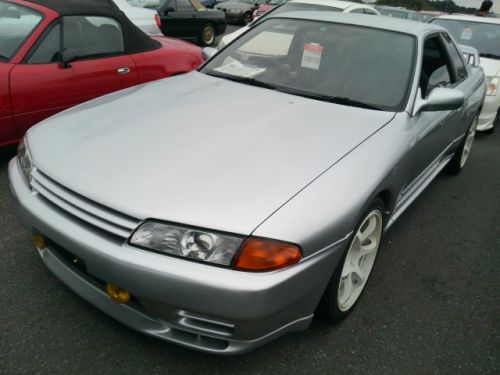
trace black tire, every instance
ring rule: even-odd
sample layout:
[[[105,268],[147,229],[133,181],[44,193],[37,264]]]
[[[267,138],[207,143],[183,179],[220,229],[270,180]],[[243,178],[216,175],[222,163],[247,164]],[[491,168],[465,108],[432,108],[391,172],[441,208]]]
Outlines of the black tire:
[[[469,155],[473,142],[475,134],[475,129],[477,126],[479,115],[476,115],[472,122],[467,129],[467,130],[461,143],[456,150],[452,158],[446,167],[446,171],[451,174],[457,174],[461,172],[466,163],[468,159]],[[469,146],[467,151],[467,155],[464,156],[464,154],[469,136],[473,131],[471,143],[472,142]],[[461,159],[465,156],[465,160]]]
[[[252,14],[250,12],[246,12],[248,13],[245,13],[243,19],[243,23],[244,25],[248,25],[251,21],[252,23]]]
[[[204,25],[198,38],[199,43],[203,46],[211,46],[215,43],[216,35],[216,31],[213,25],[209,23]]]
[[[355,307],[359,301],[366,286],[371,271],[371,267],[361,289],[353,304],[346,310],[342,310],[339,306],[339,295],[342,272],[348,254],[356,238],[356,234],[360,231],[366,220],[374,211],[379,211],[381,219],[381,230],[378,244],[375,251],[375,257],[372,264],[376,263],[376,255],[378,251],[383,234],[384,216],[384,204],[381,198],[377,198],[364,213],[361,218],[345,251],[334,272],[332,277],[329,282],[320,302],[316,310],[316,316],[323,320],[331,323],[335,323],[344,319]]]

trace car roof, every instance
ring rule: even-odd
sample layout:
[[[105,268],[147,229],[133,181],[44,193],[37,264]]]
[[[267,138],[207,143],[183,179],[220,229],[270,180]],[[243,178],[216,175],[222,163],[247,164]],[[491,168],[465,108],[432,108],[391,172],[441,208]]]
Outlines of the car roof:
[[[118,7],[112,0],[27,0],[28,3],[36,4],[55,11],[62,16],[76,16],[80,15],[87,16],[97,16],[110,17],[118,20],[121,26],[123,33],[124,46],[126,54],[132,54],[150,51],[161,48],[161,44],[148,36],[136,26],[130,20]]]
[[[300,3],[316,5],[320,5],[338,8],[344,10],[346,9],[354,6],[362,8],[370,8],[372,7],[366,5],[349,1],[333,0],[291,0],[290,2],[296,3]]]
[[[29,2],[49,8],[57,12],[62,15],[69,15],[91,13],[115,13],[118,9],[112,0],[26,0]]]
[[[374,17],[370,15],[347,13],[342,13],[330,11],[290,11],[274,16],[270,15],[269,18],[287,18],[311,20],[337,23],[354,25],[404,33],[414,35],[418,37],[425,36],[428,32],[437,31],[446,31],[446,29],[438,25],[407,20],[389,17]]]
[[[449,20],[466,21],[495,24],[500,24],[500,20],[499,18],[487,17],[483,17],[468,15],[444,15],[442,16],[436,17],[436,19],[445,19]]]

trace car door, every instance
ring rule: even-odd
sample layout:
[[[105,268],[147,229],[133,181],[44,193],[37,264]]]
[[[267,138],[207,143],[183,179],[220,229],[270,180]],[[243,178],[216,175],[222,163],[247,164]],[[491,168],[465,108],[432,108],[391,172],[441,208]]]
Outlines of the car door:
[[[123,37],[119,23],[115,20],[108,17],[80,16],[67,16],[50,25],[21,63],[12,70],[10,75],[12,104],[15,126],[19,136],[25,133],[29,127],[50,116],[72,106],[107,93],[137,84],[137,75],[134,63],[130,57],[124,54]],[[76,54],[75,60],[66,65],[61,63],[63,51],[73,49]]]
[[[411,166],[409,170],[408,187],[411,187],[412,183],[419,181],[419,177],[423,178],[434,170],[445,156],[445,151],[452,142],[456,120],[461,117],[462,109],[455,111],[421,111],[412,118],[414,133],[414,144],[411,154]],[[424,44],[422,60],[422,69],[420,73],[419,94],[425,99],[435,87],[456,87],[460,84],[455,76],[454,68],[440,34],[436,33],[426,38]]]
[[[197,11],[192,5],[189,0],[170,0],[169,4],[162,8],[161,15],[160,13],[163,34],[166,35],[184,38],[189,37],[194,37],[198,35],[198,23],[199,21]]]

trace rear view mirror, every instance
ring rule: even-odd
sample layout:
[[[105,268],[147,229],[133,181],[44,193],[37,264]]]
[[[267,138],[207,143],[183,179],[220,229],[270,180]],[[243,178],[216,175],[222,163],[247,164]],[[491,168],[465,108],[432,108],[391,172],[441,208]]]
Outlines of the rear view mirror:
[[[70,62],[75,61],[78,57],[78,52],[76,49],[72,48],[68,48],[63,51],[62,56],[62,64],[61,64],[63,68],[67,68],[71,67]]]
[[[421,99],[418,94],[413,113],[415,115],[420,112],[435,111],[439,111],[454,110],[460,108],[463,104],[465,100],[465,97],[463,92],[457,89],[437,87],[432,90],[429,95],[426,99]]]

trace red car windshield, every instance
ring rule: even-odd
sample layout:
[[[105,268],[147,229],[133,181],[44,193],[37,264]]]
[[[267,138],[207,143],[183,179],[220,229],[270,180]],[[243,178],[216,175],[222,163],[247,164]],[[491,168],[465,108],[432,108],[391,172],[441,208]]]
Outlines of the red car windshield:
[[[37,26],[43,18],[42,14],[29,8],[0,0],[0,61],[9,62],[27,38]]]

